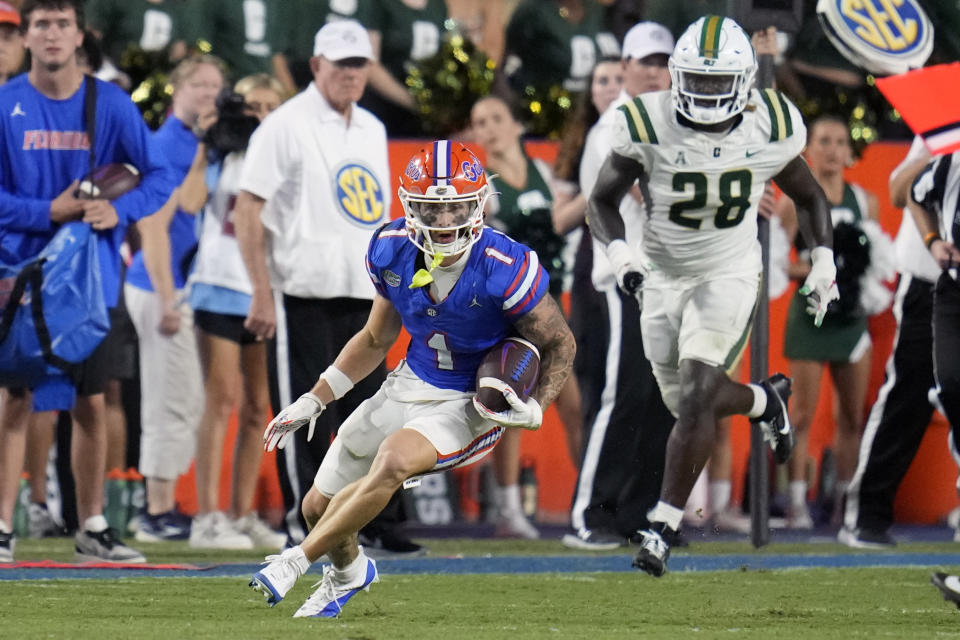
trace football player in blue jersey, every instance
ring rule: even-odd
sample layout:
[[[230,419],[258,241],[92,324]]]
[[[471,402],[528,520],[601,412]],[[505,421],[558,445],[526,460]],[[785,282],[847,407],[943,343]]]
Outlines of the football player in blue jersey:
[[[108,308],[116,305],[119,291],[120,247],[127,225],[160,208],[175,186],[163,155],[153,142],[136,106],[118,86],[96,80],[96,125],[93,143],[96,164],[128,163],[138,168],[143,178],[137,187],[114,200],[77,198],[74,191],[89,168],[90,141],[85,120],[86,81],[77,61],[77,51],[83,40],[83,2],[79,0],[26,0],[21,7],[21,29],[25,46],[30,54],[30,69],[0,87],[0,258],[12,265],[36,256],[54,235],[61,223],[77,219],[88,223],[97,235],[103,294]],[[80,559],[115,562],[144,562],[144,556],[122,544],[118,533],[108,527],[102,512],[106,446],[104,390],[109,354],[101,346],[82,364],[78,379],[59,377],[41,382],[31,395],[27,390],[2,390],[0,418],[0,562],[13,560],[14,542],[9,528],[24,452],[27,420],[32,407],[40,411],[72,408],[75,382],[77,396],[72,446],[80,529],[76,536],[76,552]]]
[[[672,90],[642,94],[621,106],[612,149],[601,170],[587,210],[595,238],[604,244],[621,289],[642,301],[642,339],[666,406],[677,418],[668,441],[660,500],[647,515],[652,528],[638,533],[642,544],[633,565],[657,577],[664,574],[670,548],[663,539],[680,528],[684,506],[717,438],[717,419],[743,413],[758,423],[780,463],[789,459],[794,438],[786,412],[791,380],[779,374],[757,384],[742,385],[726,375],[744,347],[756,306],[762,267],[756,212],[770,178],[802,209],[804,228],[812,228],[812,268],[801,289],[818,328],[830,302],[838,297],[829,202],[800,154],[805,143],[805,129],[798,109],[776,90],[752,88],[758,62],[749,38],[735,20],[708,15],[691,24],[679,39],[668,61]],[[637,246],[619,210],[620,200],[638,180],[644,201],[643,219],[629,221],[643,226],[641,246]]]
[[[404,171],[399,192],[405,215],[375,231],[367,253],[367,269],[378,293],[365,328],[351,339],[312,389],[274,418],[264,434],[267,449],[281,448],[296,429],[313,422],[328,404],[341,397],[383,360],[403,326],[411,336],[405,359],[389,376],[376,394],[361,405],[340,428],[301,507],[312,529],[304,542],[268,559],[269,565],[254,575],[250,585],[263,593],[271,605],[278,603],[314,560],[327,553],[333,564],[325,568],[321,584],[294,616],[336,617],[350,597],[379,579],[375,564],[358,546],[356,532],[384,507],[392,494],[409,478],[474,462],[490,451],[506,428],[538,429],[545,407],[554,400],[571,371],[576,344],[560,310],[548,291],[549,278],[533,250],[484,225],[484,206],[490,191],[480,161],[462,145],[442,139],[414,154]],[[474,401],[476,370],[487,351],[508,335],[519,335],[536,346],[541,355],[539,386],[525,403],[505,383],[499,386],[512,408],[493,414]]]

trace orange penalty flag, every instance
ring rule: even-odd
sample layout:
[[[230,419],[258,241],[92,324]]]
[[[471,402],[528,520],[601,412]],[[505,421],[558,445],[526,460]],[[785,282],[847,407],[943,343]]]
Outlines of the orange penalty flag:
[[[944,154],[960,150],[960,61],[924,68],[876,80],[877,86],[892,106],[896,108],[913,132],[921,136],[932,155]]]

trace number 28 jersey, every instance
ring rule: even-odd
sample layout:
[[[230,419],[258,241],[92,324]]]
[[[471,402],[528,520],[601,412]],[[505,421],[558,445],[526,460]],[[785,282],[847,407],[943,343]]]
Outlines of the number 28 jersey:
[[[619,107],[622,116],[616,119],[613,147],[615,153],[635,160],[642,165],[645,175],[641,181],[646,217],[644,221],[643,250],[651,268],[671,277],[694,277],[708,275],[758,273],[761,269],[760,247],[757,238],[757,209],[767,181],[777,174],[803,150],[807,131],[797,108],[778,91],[754,89],[742,115],[742,119],[731,131],[720,134],[703,132],[680,124],[668,90],[643,94]]]
[[[536,306],[549,289],[549,277],[533,250],[487,226],[472,247],[465,266],[454,287],[443,301],[432,300],[427,287],[409,288],[414,275],[423,262],[418,262],[419,249],[409,241],[402,217],[376,231],[369,246],[366,262],[368,273],[379,294],[390,301],[398,312],[411,339],[405,356],[408,366],[421,379],[437,387],[465,392],[474,391],[476,370],[487,351],[506,336],[515,334],[513,324]]]

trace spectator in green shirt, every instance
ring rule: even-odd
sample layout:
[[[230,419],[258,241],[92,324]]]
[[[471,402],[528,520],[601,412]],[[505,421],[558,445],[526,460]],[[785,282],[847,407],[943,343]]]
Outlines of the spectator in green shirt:
[[[290,95],[306,87],[314,79],[308,63],[313,53],[315,33],[327,22],[348,18],[355,19],[360,0],[299,0],[295,3],[288,0],[267,0],[267,36],[272,52],[273,75],[280,80]]]
[[[439,51],[448,14],[444,0],[367,0],[359,6],[357,18],[369,31],[377,63],[372,66],[366,93],[359,104],[375,113],[383,122],[390,137],[415,137],[423,134],[421,122],[415,113],[415,103],[405,84],[409,66],[416,61],[431,57]]]
[[[514,12],[507,27],[505,58],[502,70],[512,90],[518,93],[528,86],[542,88],[558,85],[571,92],[579,93],[587,89],[587,80],[598,59],[603,56],[619,56],[619,44],[606,25],[606,2],[590,0],[526,0]]]
[[[236,79],[257,73],[269,72],[271,68],[270,45],[267,39],[267,5],[270,0],[187,0],[184,4],[188,17],[184,29],[189,46],[217,56],[225,62],[230,78]],[[289,0],[272,0],[272,4],[281,3],[298,5],[302,3]],[[209,43],[210,49],[205,48]]]
[[[106,55],[120,67],[123,54],[132,44],[147,52],[169,50],[171,60],[178,60],[186,54],[183,30],[185,22],[185,4],[175,0],[87,0],[85,11],[89,27],[100,36]]]

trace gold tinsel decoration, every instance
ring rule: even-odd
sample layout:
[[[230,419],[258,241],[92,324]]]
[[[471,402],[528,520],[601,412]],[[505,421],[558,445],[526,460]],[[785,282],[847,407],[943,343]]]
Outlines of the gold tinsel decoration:
[[[520,104],[527,133],[533,136],[559,140],[567,118],[572,111],[575,96],[558,84],[547,87],[525,86],[519,97]]]
[[[475,101],[489,94],[493,82],[495,65],[484,53],[478,50],[470,40],[461,35],[454,23],[449,23],[446,28],[441,48],[434,56],[416,62],[409,70],[405,85],[414,97],[426,133],[436,137],[445,137],[465,129],[469,125],[470,111]]]
[[[161,125],[170,106],[173,91],[168,79],[173,66],[169,58],[169,50],[147,51],[132,43],[122,54],[119,66],[131,79],[131,98],[138,107],[149,127],[156,129]]]

